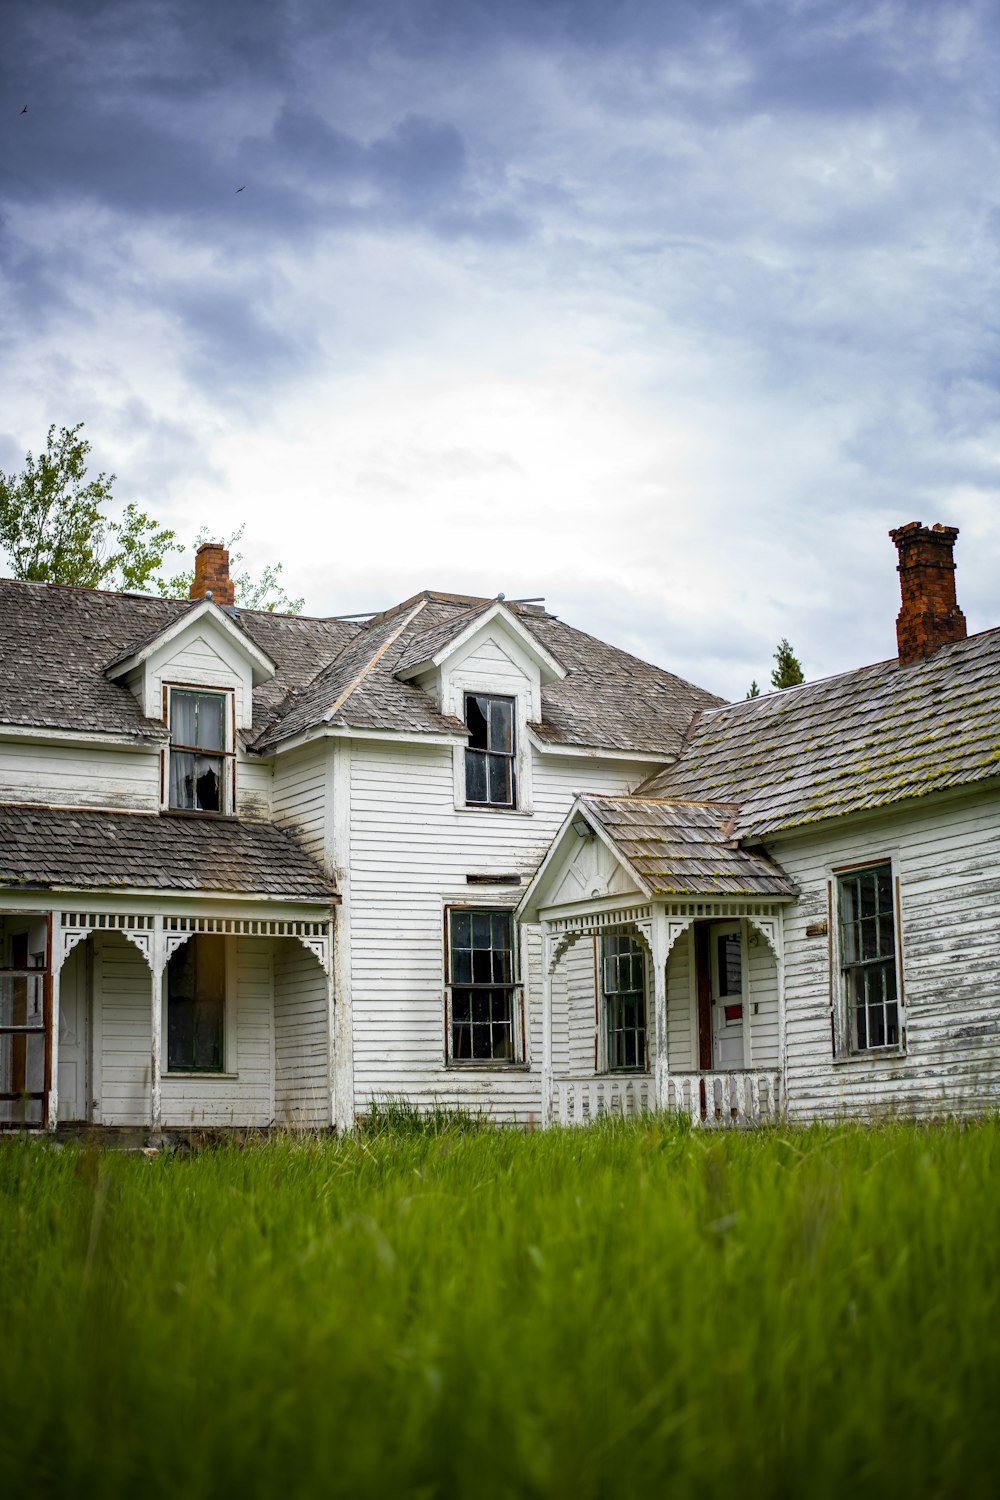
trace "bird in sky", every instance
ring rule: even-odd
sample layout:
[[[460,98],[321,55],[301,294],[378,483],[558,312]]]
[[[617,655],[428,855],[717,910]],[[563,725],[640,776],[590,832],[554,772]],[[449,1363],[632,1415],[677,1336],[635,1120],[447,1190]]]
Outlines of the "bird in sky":
[[[245,185],[243,185],[235,189],[236,193],[239,193],[245,190]]]
[[[26,114],[28,112],[28,108],[27,103],[19,113],[22,115]]]

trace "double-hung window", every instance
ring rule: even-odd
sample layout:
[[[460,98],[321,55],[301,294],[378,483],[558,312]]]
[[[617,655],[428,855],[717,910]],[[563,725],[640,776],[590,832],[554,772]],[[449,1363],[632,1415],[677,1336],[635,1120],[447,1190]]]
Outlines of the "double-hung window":
[[[231,745],[230,723],[232,698],[230,693],[170,687],[169,694],[170,751],[169,755],[168,806],[175,810],[220,813],[231,811],[233,806],[232,775],[234,755]]]
[[[647,1068],[646,1011],[646,977],[645,950],[639,940],[627,934],[608,934],[602,937],[602,973],[605,1015],[606,1064],[608,1071],[641,1071]]]
[[[900,1046],[900,1011],[897,980],[896,921],[891,864],[887,863],[858,868],[838,876],[839,948],[841,981],[846,1013],[847,1051],[858,1052]]]
[[[468,744],[465,753],[465,798],[467,805],[488,807],[511,808],[516,807],[515,744],[515,698],[466,692],[465,697],[465,719],[469,732]]]
[[[191,937],[172,954],[167,964],[167,1071],[222,1073],[225,1068],[226,965],[224,936],[197,934]]]
[[[516,1061],[520,1044],[520,1031],[515,948],[515,925],[512,910],[457,908],[447,910],[448,1056],[452,1062],[509,1063]]]

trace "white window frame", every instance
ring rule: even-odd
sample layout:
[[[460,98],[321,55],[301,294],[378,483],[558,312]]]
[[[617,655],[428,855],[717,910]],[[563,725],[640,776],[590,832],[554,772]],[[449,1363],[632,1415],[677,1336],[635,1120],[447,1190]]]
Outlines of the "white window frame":
[[[904,1056],[907,1050],[907,1017],[905,1001],[901,933],[901,899],[898,860],[891,852],[836,865],[830,869],[828,890],[830,915],[829,930],[830,994],[832,1011],[834,1057],[836,1061],[866,1060]],[[891,885],[892,907],[893,953],[897,1016],[897,1040],[883,1045],[858,1046],[855,1039],[851,1000],[842,948],[842,883],[853,876],[888,868]]]
[[[235,815],[236,807],[237,763],[236,740],[236,695],[234,689],[180,681],[163,683],[164,718],[169,735],[171,731],[173,693],[223,698],[224,749],[218,752],[224,760],[221,805],[218,811],[174,807],[170,802],[170,758],[174,748],[172,743],[163,751],[161,759],[161,809],[179,816],[215,817]]]
[[[599,934],[597,941],[597,963],[600,1004],[599,1019],[599,1072],[613,1076],[648,1076],[651,1070],[651,1048],[652,1040],[650,1026],[652,1013],[651,978],[652,967],[648,950],[639,932],[609,931]],[[642,958],[644,1012],[643,1021],[645,1060],[641,1067],[610,1066],[609,1025],[609,1004],[613,996],[607,985],[607,957],[604,950],[605,939],[625,937],[631,939],[639,948]]]
[[[514,907],[497,903],[456,899],[447,901],[443,907],[444,1039],[446,1068],[462,1071],[506,1071],[527,1066],[528,1045],[524,979],[526,956],[523,950],[523,928],[514,915]],[[456,1058],[453,1053],[453,990],[471,988],[464,984],[454,984],[452,979],[451,936],[452,913],[464,912],[508,913],[511,924],[511,947],[512,981],[508,987],[511,993],[511,1024],[512,1054],[509,1059],[479,1058]]]
[[[523,689],[508,691],[473,674],[456,671],[449,676],[448,695],[453,706],[451,711],[464,722],[465,694],[488,697],[513,699],[514,705],[514,756],[515,802],[512,807],[467,802],[465,779],[465,743],[456,746],[453,752],[454,804],[456,811],[470,816],[505,817],[533,815],[531,757],[528,742],[528,724],[531,707],[530,684],[526,681]]]
[[[165,1081],[180,1079],[193,1079],[213,1081],[238,1079],[237,1002],[237,940],[231,935],[202,934],[192,933],[186,941],[191,943],[199,936],[218,936],[224,945],[223,1063],[222,1070],[197,1070],[169,1069],[169,962],[164,965],[161,1004],[161,1032],[163,1039],[163,1054],[162,1077]]]

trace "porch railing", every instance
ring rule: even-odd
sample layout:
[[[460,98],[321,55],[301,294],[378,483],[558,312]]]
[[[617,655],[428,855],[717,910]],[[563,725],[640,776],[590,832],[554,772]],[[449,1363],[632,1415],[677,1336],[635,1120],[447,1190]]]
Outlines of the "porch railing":
[[[628,1117],[655,1110],[686,1116],[696,1128],[750,1127],[779,1119],[781,1110],[780,1072],[773,1070],[745,1070],[696,1073],[671,1073],[666,1076],[664,1097],[657,1102],[652,1075],[591,1075],[554,1078],[552,1088],[552,1122],[563,1125],[585,1124],[604,1116]]]

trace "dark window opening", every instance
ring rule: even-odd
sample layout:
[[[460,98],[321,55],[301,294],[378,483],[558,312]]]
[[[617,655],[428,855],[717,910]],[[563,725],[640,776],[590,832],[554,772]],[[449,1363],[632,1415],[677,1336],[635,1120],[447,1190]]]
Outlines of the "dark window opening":
[[[449,942],[449,974],[451,1001],[450,1036],[452,1061],[514,1062],[516,998],[513,913],[505,910],[453,909],[448,912]]]
[[[469,730],[469,739],[465,754],[466,804],[484,806],[514,807],[516,800],[514,761],[515,757],[514,699],[466,693],[465,698],[465,721]]]
[[[609,1071],[641,1071],[647,1068],[645,951],[640,941],[628,935],[609,934],[602,937],[602,965],[606,1023],[607,1067]]]
[[[899,1010],[897,990],[894,899],[891,865],[862,869],[843,876],[839,879],[839,899],[841,963],[847,1009],[849,1043],[851,1050],[862,1051],[899,1045]]]
[[[220,936],[198,934],[189,939],[171,957],[168,963],[168,1018],[167,1061],[168,1071],[199,1072],[220,1072],[224,1070],[225,977],[225,939]]]
[[[170,741],[169,806],[173,809],[206,812],[221,812],[225,810],[225,770],[232,758],[226,747],[226,731],[225,716],[229,700],[227,695],[174,689],[170,693]]]

